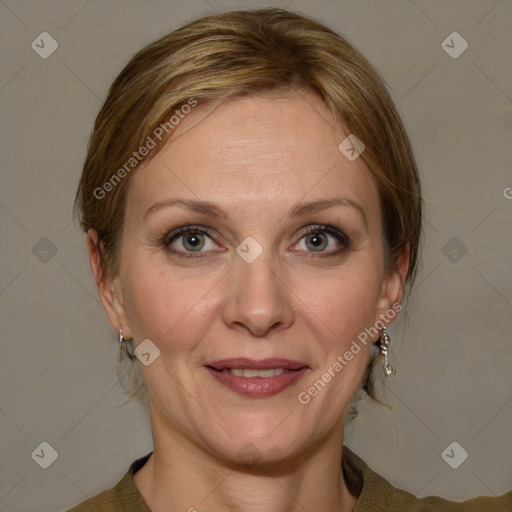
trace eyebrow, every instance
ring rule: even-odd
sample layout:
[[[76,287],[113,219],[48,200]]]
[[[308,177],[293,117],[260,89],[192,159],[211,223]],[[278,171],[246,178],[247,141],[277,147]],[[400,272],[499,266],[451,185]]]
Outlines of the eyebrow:
[[[345,197],[339,197],[335,198],[320,200],[297,204],[288,213],[287,217],[300,217],[316,213],[337,206],[342,206],[351,208],[360,213],[364,221],[366,229],[368,226],[366,213],[360,204],[353,200]],[[147,209],[143,216],[144,219],[151,213],[162,208],[167,207],[175,206],[183,209],[187,209],[219,218],[226,219],[228,216],[222,209],[211,202],[185,199],[168,199],[154,204]]]
[[[369,228],[365,211],[361,205],[354,200],[344,197],[339,197],[330,199],[322,200],[299,204],[292,209],[289,214],[289,217],[298,216],[303,216],[315,213],[337,206],[343,206],[351,208],[357,211],[362,217],[366,228]]]
[[[149,214],[157,210],[165,207],[176,206],[185,209],[189,209],[197,212],[211,215],[216,217],[225,218],[227,217],[224,211],[213,203],[206,201],[202,201],[183,199],[169,199],[163,201],[157,202],[147,209],[143,216],[144,219]]]

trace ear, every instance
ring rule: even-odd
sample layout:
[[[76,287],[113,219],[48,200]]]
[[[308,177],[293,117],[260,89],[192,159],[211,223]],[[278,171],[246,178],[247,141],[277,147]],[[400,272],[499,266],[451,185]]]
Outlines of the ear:
[[[87,247],[92,273],[107,317],[109,322],[117,333],[122,329],[125,339],[132,339],[132,334],[127,319],[120,285],[118,276],[112,279],[107,279],[104,273],[101,260],[103,245],[98,239],[97,232],[90,228],[87,233]]]
[[[396,315],[396,306],[402,304],[406,276],[409,267],[410,259],[410,247],[408,243],[399,256],[394,269],[390,271],[383,281],[381,290],[381,294],[377,302],[377,312],[376,321],[381,320],[387,326],[392,324]],[[395,310],[393,315],[385,314],[391,309]]]

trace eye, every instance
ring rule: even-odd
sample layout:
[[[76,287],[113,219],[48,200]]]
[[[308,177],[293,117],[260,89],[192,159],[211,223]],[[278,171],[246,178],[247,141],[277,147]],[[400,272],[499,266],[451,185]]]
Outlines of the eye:
[[[329,253],[325,255],[337,254],[348,248],[350,244],[349,238],[342,232],[330,226],[310,226],[307,230],[306,234],[301,237],[300,241],[296,244],[297,250],[308,252]]]
[[[172,232],[167,235],[163,241],[163,245],[167,251],[183,256],[189,257],[194,253],[201,253],[214,250],[217,246],[212,239],[210,231],[206,228],[202,228],[194,226],[186,226]]]
[[[208,252],[219,250],[217,244],[213,241],[214,235],[213,231],[208,228],[201,226],[185,226],[172,231],[165,236],[162,241],[162,245],[166,251],[177,256],[190,257],[204,257]],[[323,256],[334,256],[348,249],[350,245],[350,239],[341,231],[331,226],[321,226],[315,225],[307,228],[306,232],[292,248],[293,252],[305,252],[312,256],[312,253],[318,253]]]

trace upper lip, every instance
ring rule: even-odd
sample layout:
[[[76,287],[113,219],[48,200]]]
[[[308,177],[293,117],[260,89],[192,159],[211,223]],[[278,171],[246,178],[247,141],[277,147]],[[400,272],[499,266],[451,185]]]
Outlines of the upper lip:
[[[282,358],[250,359],[252,358],[229,358],[231,359],[226,359],[209,362],[205,365],[213,368],[217,370],[230,369],[251,369],[260,370],[280,368],[292,370],[296,370],[307,366],[306,364],[293,360]]]

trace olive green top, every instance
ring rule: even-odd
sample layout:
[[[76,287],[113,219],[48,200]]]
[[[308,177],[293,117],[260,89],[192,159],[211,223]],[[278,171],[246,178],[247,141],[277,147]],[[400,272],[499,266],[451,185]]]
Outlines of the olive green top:
[[[354,495],[359,496],[354,512],[512,512],[512,491],[497,497],[481,497],[462,502],[455,502],[432,496],[417,498],[412,494],[394,487],[382,477],[370,469],[365,462],[345,446],[343,446],[342,461],[342,467],[347,486]],[[151,453],[132,463],[128,471],[120,481],[112,488],[107,490],[71,509],[67,512],[152,512],[135,485],[133,476],[148,460]]]

